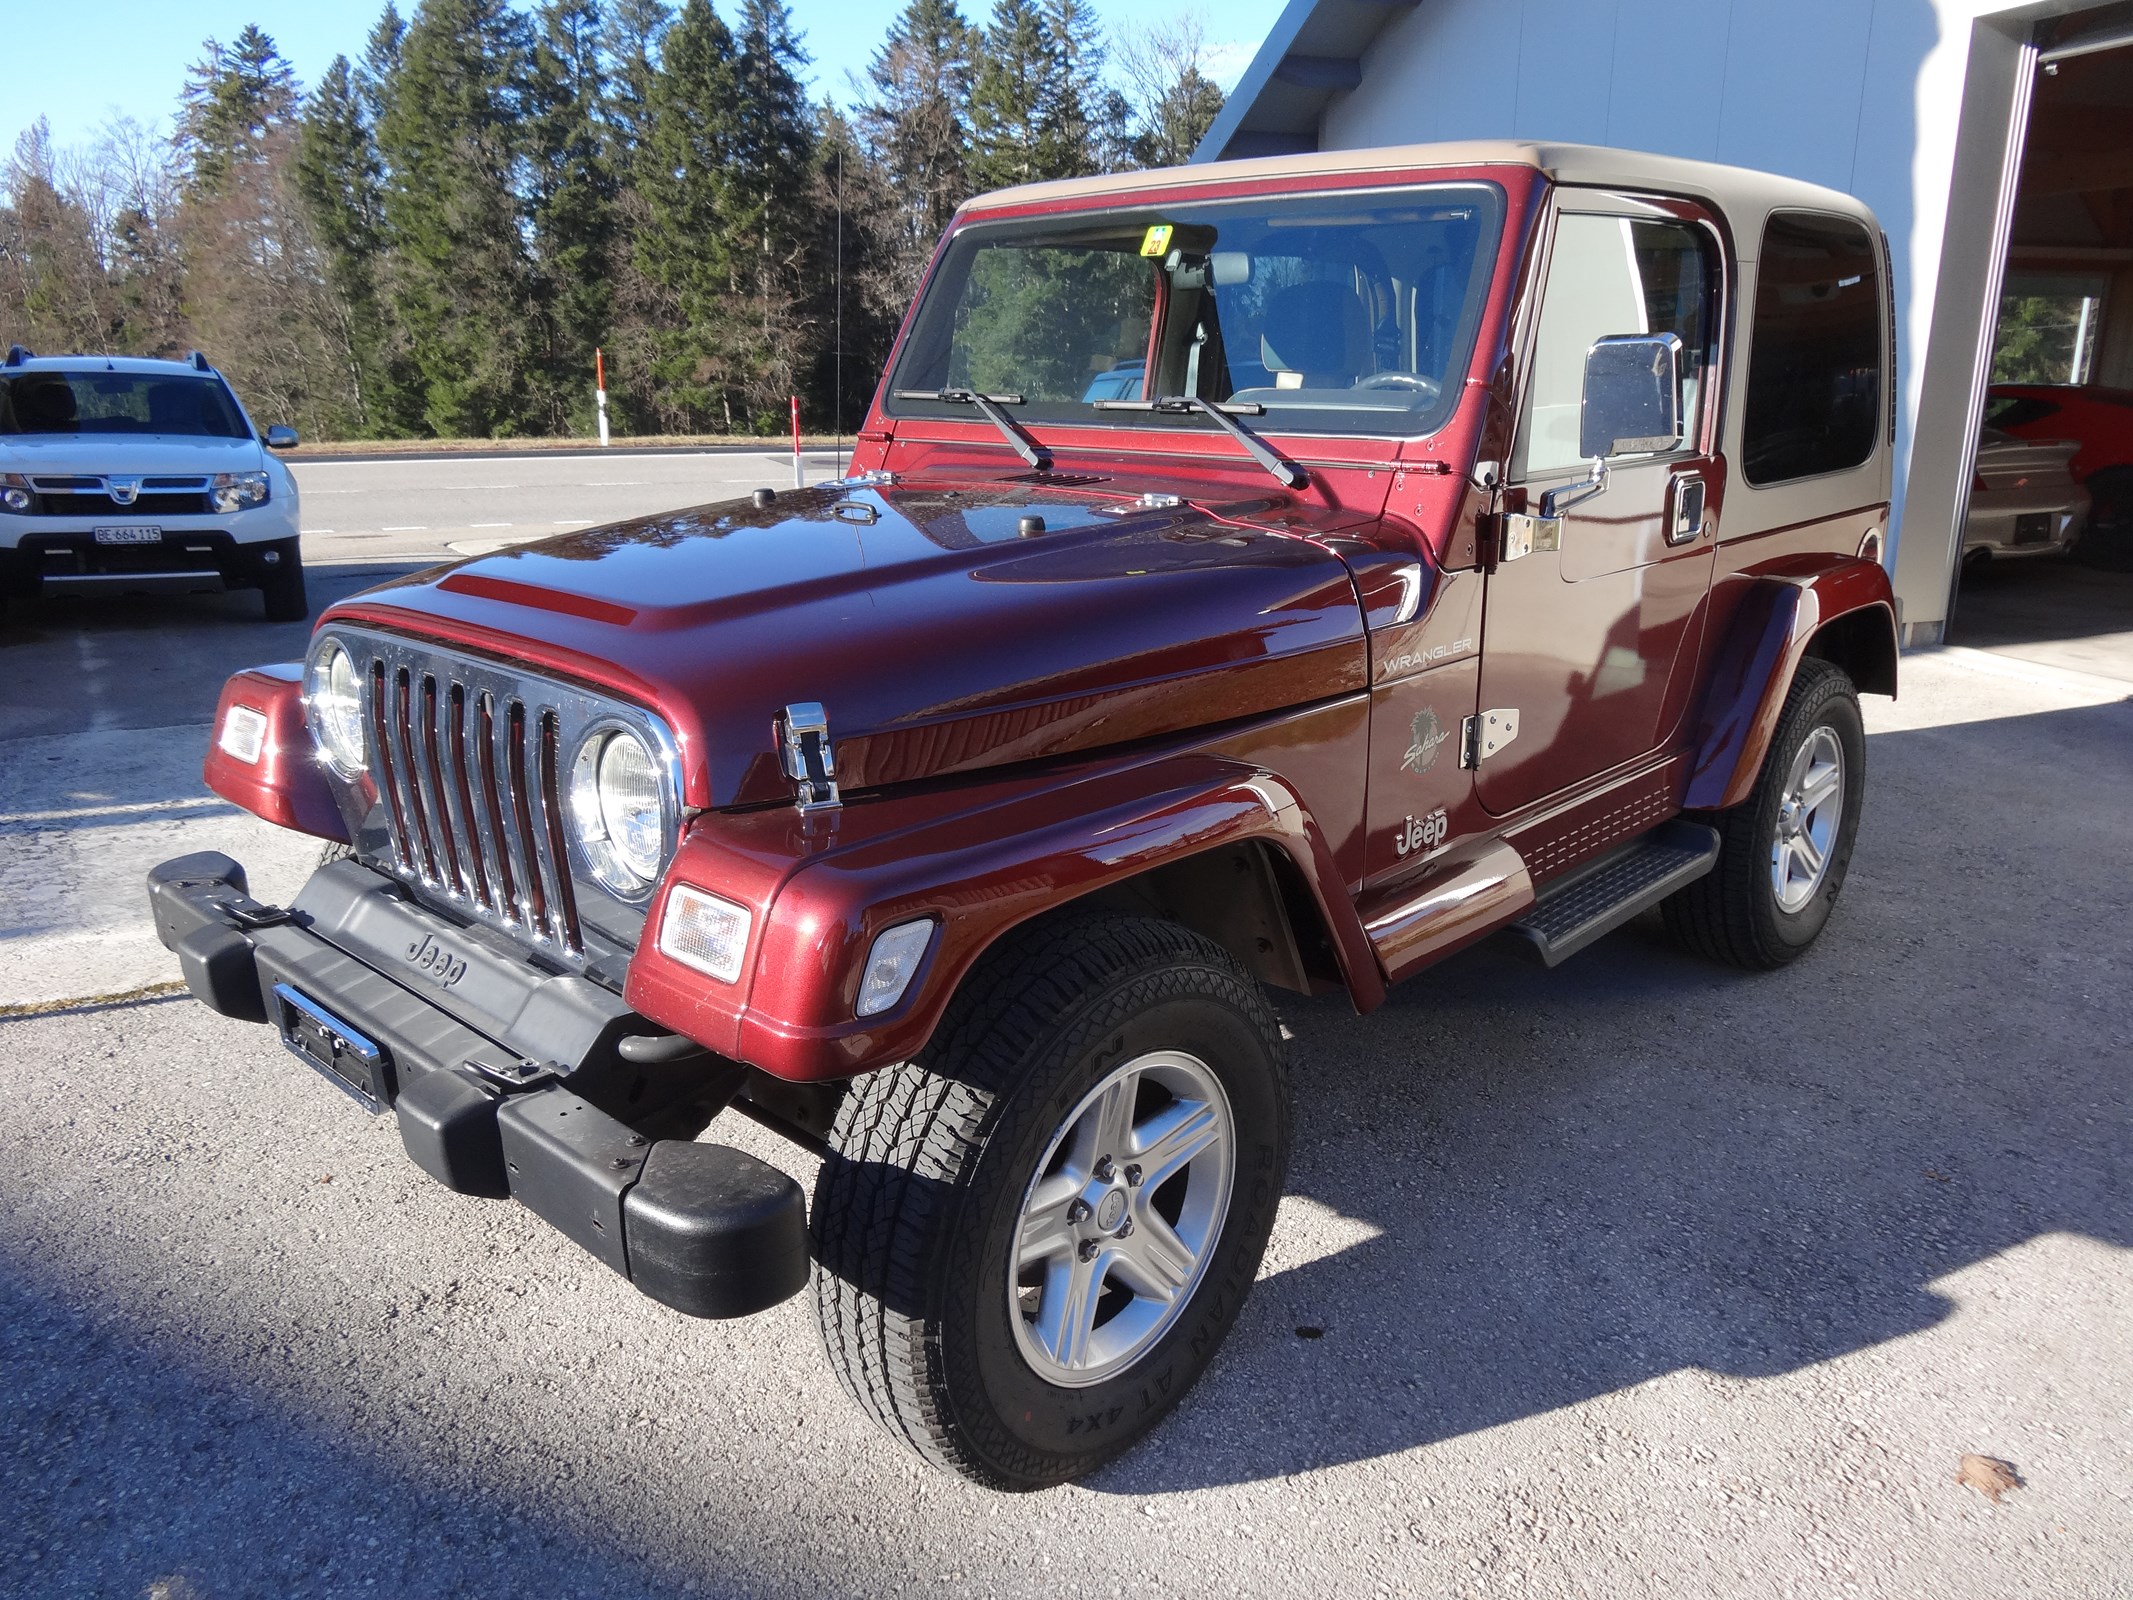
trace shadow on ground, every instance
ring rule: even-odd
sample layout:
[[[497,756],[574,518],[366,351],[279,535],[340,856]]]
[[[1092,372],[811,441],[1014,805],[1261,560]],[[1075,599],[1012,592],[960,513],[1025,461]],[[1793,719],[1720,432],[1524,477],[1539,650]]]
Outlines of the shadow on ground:
[[[1210,1377],[1152,1440],[1089,1487],[1128,1496],[1265,1480],[1328,1464],[1369,1460],[1535,1416],[1687,1368],[1746,1378],[1786,1373],[1932,1327],[1952,1310],[1935,1281],[2051,1231],[2133,1246],[2133,1094],[2128,1093],[2124,910],[2133,878],[2133,706],[2115,705],[1874,736],[1867,817],[1844,904],[1819,949],[1782,974],[1743,977],[1677,954],[1644,922],[1547,974],[1489,945],[1434,970],[1366,1019],[1332,1003],[1290,1004],[1299,1140],[1289,1187],[1371,1236],[1267,1277]],[[852,1531],[776,1481],[721,1486],[647,1462],[614,1486],[542,1476],[523,1451],[497,1462],[479,1373],[420,1431],[343,1431],[263,1402],[246,1371],[206,1370],[184,1342],[143,1332],[171,1312],[150,1303],[74,1308],[74,1264],[10,1246],[0,1344],[9,1372],[31,1373],[50,1344],[94,1344],[94,1388],[10,1400],[3,1488],[19,1514],[0,1542],[22,1572],[23,1547],[197,1551],[184,1527],[256,1505],[263,1542],[193,1575],[204,1594],[345,1592],[361,1570],[406,1593],[476,1592],[498,1546],[551,1564],[557,1592],[627,1593],[685,1578],[739,1591],[779,1585],[769,1546],[830,1551]],[[395,1382],[391,1353],[332,1341],[259,1355],[372,1385]],[[813,1351],[794,1350],[800,1430],[813,1434],[843,1400]],[[590,1415],[661,1402],[588,1367],[575,1398]],[[601,1544],[586,1508],[628,1499],[633,1541]],[[714,1568],[702,1554],[746,1518],[759,1544]],[[728,1424],[678,1401],[668,1422],[694,1439]],[[885,1449],[847,1461],[862,1480],[897,1457]]]
[[[312,622],[276,624],[263,621],[258,594],[242,590],[226,594],[91,596],[50,595],[31,601],[10,600],[0,615],[0,680],[8,685],[0,700],[0,741],[105,728],[141,728],[210,721],[224,678],[247,665],[302,658]],[[306,574],[312,617],[337,600],[430,564],[405,562],[311,567]]]

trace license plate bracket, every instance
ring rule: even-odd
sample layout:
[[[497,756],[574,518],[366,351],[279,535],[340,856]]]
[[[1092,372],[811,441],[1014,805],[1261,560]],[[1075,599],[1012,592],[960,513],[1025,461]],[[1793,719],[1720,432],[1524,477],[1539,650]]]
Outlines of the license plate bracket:
[[[164,533],[160,526],[140,524],[98,525],[91,528],[94,543],[105,545],[131,545],[161,543]]]
[[[276,983],[272,990],[276,1003],[276,1019],[283,1045],[375,1114],[387,1110],[394,1097],[394,1073],[389,1051],[288,984]]]

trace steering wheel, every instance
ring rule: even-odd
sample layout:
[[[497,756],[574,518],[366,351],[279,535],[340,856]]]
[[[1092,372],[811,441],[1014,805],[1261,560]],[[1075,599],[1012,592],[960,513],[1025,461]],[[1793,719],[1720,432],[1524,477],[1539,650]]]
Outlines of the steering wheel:
[[[1373,373],[1359,380],[1353,387],[1360,389],[1391,389],[1411,391],[1433,401],[1441,394],[1441,385],[1436,379],[1417,373],[1393,370]]]

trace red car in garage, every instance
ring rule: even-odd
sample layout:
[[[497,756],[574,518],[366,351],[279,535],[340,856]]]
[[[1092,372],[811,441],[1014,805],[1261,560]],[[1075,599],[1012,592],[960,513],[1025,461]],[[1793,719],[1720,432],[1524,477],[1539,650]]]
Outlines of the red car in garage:
[[[2085,544],[2119,550],[2133,544],[2133,391],[2089,385],[1993,385],[1990,390],[1984,421],[1988,427],[2029,440],[2073,439],[2081,446],[2069,462],[2073,477],[2088,489],[2094,502]]]

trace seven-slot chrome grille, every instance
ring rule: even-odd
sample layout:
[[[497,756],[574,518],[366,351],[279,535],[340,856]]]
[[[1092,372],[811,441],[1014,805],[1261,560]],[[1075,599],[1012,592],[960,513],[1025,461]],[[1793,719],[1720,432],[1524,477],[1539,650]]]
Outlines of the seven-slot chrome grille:
[[[327,633],[350,652],[363,687],[367,769],[378,796],[368,818],[356,820],[359,852],[429,895],[573,964],[586,961],[588,922],[615,938],[617,917],[588,914],[587,899],[615,901],[594,879],[576,870],[568,792],[572,759],[586,731],[618,722],[639,731],[665,759],[668,817],[678,813],[678,766],[665,725],[633,706],[494,662],[381,633],[335,626]]]

